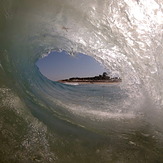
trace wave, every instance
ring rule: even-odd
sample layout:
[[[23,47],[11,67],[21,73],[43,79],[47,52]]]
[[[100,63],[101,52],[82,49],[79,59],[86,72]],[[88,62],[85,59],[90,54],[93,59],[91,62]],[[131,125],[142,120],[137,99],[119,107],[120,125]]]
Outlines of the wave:
[[[1,110],[0,123],[1,132],[0,139],[3,140],[0,161],[5,162],[12,160],[21,162],[25,160],[28,162],[61,162],[68,161],[75,162],[79,160],[82,162],[104,162],[108,161],[117,162],[134,162],[136,157],[141,161],[149,161],[154,162],[163,160],[161,156],[162,150],[161,146],[163,133],[162,122],[163,91],[162,62],[162,33],[163,3],[161,0],[135,1],[131,0],[109,1],[90,0],[89,2],[84,0],[80,1],[76,0],[60,2],[59,0],[44,0],[40,1],[24,0],[1,0],[0,5],[0,77],[0,106]],[[94,58],[108,70],[119,73],[122,77],[123,81],[120,85],[102,86],[94,86],[88,85],[82,86],[66,85],[49,80],[41,74],[35,64],[37,60],[50,54],[53,51],[65,51],[72,56],[81,53],[88,55]],[[130,154],[130,149],[133,149],[132,156]],[[71,151],[67,151],[66,148],[71,148]],[[146,158],[140,151],[143,150]]]

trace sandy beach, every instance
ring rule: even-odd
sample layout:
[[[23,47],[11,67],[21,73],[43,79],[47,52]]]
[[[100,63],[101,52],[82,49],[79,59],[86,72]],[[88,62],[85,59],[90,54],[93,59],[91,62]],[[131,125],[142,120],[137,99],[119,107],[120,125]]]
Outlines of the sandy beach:
[[[58,82],[66,84],[72,84],[73,85],[78,84],[82,85],[80,84],[103,84],[101,85],[106,84],[118,84],[122,82],[119,82],[115,81],[117,82],[111,81],[106,82],[108,81],[103,82],[105,81],[74,81],[68,82],[70,81],[65,81],[59,80]]]

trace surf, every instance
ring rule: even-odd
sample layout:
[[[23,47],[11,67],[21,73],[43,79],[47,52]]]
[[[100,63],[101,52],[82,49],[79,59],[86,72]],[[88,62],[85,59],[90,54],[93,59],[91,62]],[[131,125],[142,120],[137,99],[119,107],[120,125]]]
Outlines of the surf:
[[[128,0],[114,1],[104,1],[92,0],[88,2],[84,1],[67,1],[61,2],[57,0],[47,1],[15,0],[17,1],[0,1],[0,78],[0,124],[1,132],[0,139],[4,140],[0,151],[1,157],[1,162],[11,161],[56,162],[76,162],[80,160],[82,162],[119,162],[135,162],[136,159],[143,162],[148,161],[154,162],[163,160],[162,155],[162,137],[163,133],[162,122],[163,88],[162,87],[163,80],[162,73],[162,19],[163,15],[162,11],[163,1],[149,0],[149,2]],[[80,52],[94,58],[107,69],[119,73],[123,80],[121,84],[117,86],[80,86],[66,85],[52,81],[43,76],[36,65],[37,60],[50,54],[53,50],[59,52],[64,51],[73,56]],[[66,150],[71,148],[71,152]]]

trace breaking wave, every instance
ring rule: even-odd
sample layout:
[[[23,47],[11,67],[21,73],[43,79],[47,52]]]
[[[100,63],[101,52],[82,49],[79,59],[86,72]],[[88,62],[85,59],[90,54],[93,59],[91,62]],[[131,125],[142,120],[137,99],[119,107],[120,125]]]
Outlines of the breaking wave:
[[[0,62],[0,102],[1,114],[0,118],[2,134],[1,139],[7,138],[3,144],[4,152],[0,150],[2,156],[1,161],[20,160],[50,162],[67,160],[74,161],[80,160],[90,162],[106,161],[119,162],[134,162],[137,157],[141,161],[145,160],[154,162],[163,160],[161,156],[162,149],[157,143],[162,141],[162,131],[163,81],[162,73],[163,69],[162,45],[163,39],[162,35],[163,15],[163,0],[148,0],[148,2],[141,0],[121,0],[117,2],[112,0],[98,1],[100,0],[81,1],[75,0],[62,2],[58,0],[44,0],[40,1],[24,0],[0,0]],[[102,86],[83,85],[85,86],[71,86],[51,81],[42,75],[35,64],[37,60],[50,54],[53,51],[64,51],[73,56],[79,53],[85,54],[94,58],[107,69],[120,74],[124,82],[118,85]],[[9,138],[14,147],[9,151],[9,146],[5,144]],[[148,158],[137,151],[144,150],[144,155],[151,154]],[[130,148],[134,148],[133,152],[133,156],[129,156]],[[146,142],[149,142],[151,150],[147,150],[147,146]],[[72,148],[72,152],[67,152],[66,147]],[[83,142],[89,142],[88,146],[83,145]],[[38,151],[38,147],[43,148]],[[80,155],[74,152],[82,153]],[[71,144],[72,140],[76,141]]]

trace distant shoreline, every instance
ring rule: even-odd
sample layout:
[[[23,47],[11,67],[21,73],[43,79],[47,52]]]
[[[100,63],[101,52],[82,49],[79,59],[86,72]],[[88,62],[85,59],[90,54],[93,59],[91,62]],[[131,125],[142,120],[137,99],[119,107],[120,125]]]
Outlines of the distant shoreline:
[[[81,77],[83,78],[75,77],[71,78],[62,80],[60,80],[57,82],[68,84],[74,84],[72,85],[79,84],[113,84],[117,83],[116,84],[121,82],[122,80],[121,78],[117,77],[112,77],[108,76],[106,72],[105,71],[102,75],[91,77],[83,77],[85,78]]]
[[[118,84],[122,82],[118,81],[67,81],[59,80],[58,82],[66,84]]]

